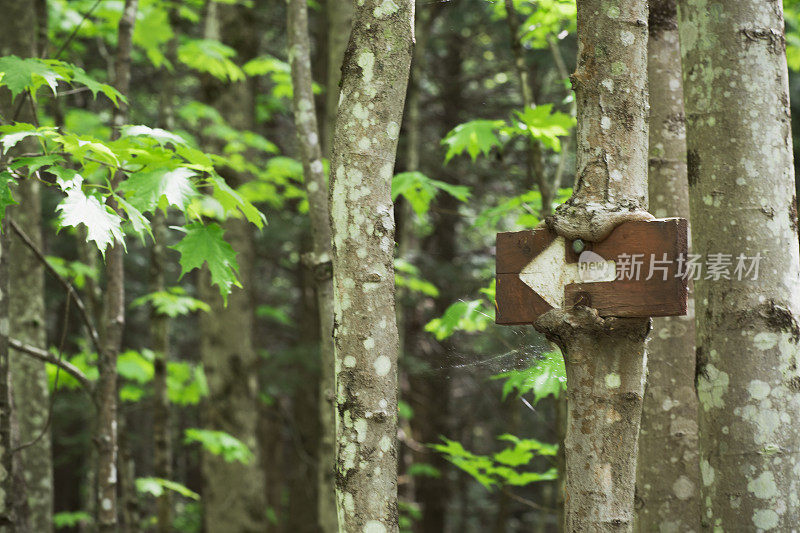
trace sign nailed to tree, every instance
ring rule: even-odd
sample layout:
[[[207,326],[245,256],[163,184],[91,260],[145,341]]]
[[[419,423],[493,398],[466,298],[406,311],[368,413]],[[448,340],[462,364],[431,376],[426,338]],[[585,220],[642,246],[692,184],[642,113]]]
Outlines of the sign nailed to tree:
[[[497,308],[496,323],[506,325],[529,324],[551,309],[581,305],[597,309],[601,316],[632,317],[676,316],[687,314],[688,282],[685,269],[687,250],[688,225],[686,219],[672,218],[647,221],[632,221],[621,224],[603,241],[594,243],[570,242],[546,228],[518,232],[498,233],[497,238]]]

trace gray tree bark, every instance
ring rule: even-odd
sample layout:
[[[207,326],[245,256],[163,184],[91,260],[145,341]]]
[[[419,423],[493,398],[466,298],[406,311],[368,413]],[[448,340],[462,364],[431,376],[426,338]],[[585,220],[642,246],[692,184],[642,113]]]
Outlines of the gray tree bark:
[[[577,180],[573,197],[547,221],[553,229],[568,239],[601,240],[622,221],[650,217],[647,213],[648,108],[647,91],[647,3],[643,0],[624,0],[610,4],[601,0],[578,1],[578,68],[572,77],[578,108]],[[633,521],[636,457],[646,369],[645,340],[651,326],[648,319],[600,318],[593,309],[578,307],[572,309],[554,310],[542,316],[535,325],[560,346],[565,358],[568,383],[568,417],[565,441],[566,469],[565,529],[569,532],[598,531],[632,531]]]
[[[414,0],[383,1],[366,0],[357,6],[354,26],[344,61],[341,99],[336,123],[331,171],[331,214],[333,243],[337,429],[337,504],[340,531],[388,532],[398,530],[397,489],[397,375],[398,337],[395,312],[393,264],[395,224],[390,190],[412,54]]]
[[[117,359],[122,343],[125,321],[124,252],[122,243],[117,243],[106,253],[106,281],[101,352],[98,356],[99,375],[95,392],[97,415],[95,442],[97,449],[96,500],[96,522],[99,533],[114,533],[118,527],[118,422]],[[123,94],[129,94],[130,85],[132,40],[139,0],[126,0],[118,28],[118,44],[115,60],[115,87]],[[113,111],[112,138],[119,138],[120,129],[128,120],[128,105],[120,101],[120,107]],[[112,187],[116,187],[123,176],[118,171],[112,179]],[[113,200],[108,203],[113,208],[117,208]]]
[[[36,442],[20,451],[15,460],[19,460],[26,487],[26,502],[30,516],[30,527],[35,531],[45,533],[52,530],[53,480],[50,430],[45,428],[48,418],[50,396],[44,363],[19,353],[12,353],[10,363],[10,379],[13,384],[13,401],[20,444]],[[10,328],[17,340],[42,349],[46,348],[44,289],[44,275],[41,263],[21,240],[15,236],[8,238],[9,255],[15,259],[8,264],[8,276],[15,281],[9,287],[9,314]],[[5,55],[15,54],[20,57],[36,57],[37,33],[33,31],[20,31],[20,28],[36,28],[44,24],[37,18],[36,5],[32,2],[11,2],[6,0],[0,3],[0,9],[5,15],[0,23],[0,54]],[[13,193],[20,206],[9,208],[7,212],[40,249],[42,241],[40,185],[34,178],[19,182]],[[24,105],[17,120],[34,123],[30,105]],[[2,115],[10,119],[16,106],[3,98]],[[20,145],[20,150],[35,151],[37,143]]]
[[[308,267],[312,269],[316,293],[320,332],[320,388],[319,392],[320,440],[318,447],[318,485],[317,502],[319,527],[322,532],[334,532],[338,530],[334,481],[335,451],[335,412],[333,404],[334,377],[333,314],[333,288],[331,266],[331,238],[328,182],[324,171],[318,124],[313,91],[307,3],[303,0],[288,0],[288,17],[289,57],[291,63],[294,92],[293,108],[299,148],[304,170],[305,184],[309,205],[313,250],[306,258]]]
[[[637,500],[636,530],[642,533],[664,529],[689,533],[700,531],[699,496],[699,467],[697,445],[697,397],[694,387],[695,361],[693,300],[686,316],[655,318],[653,324],[653,333],[648,342],[648,374],[643,407],[637,475]],[[658,217],[689,217],[685,130],[679,42],[675,0],[651,0],[649,17],[648,70],[650,94],[650,139],[649,194],[651,211]]]
[[[694,251],[699,254],[732,253],[734,267],[740,254],[762,257],[756,282],[750,276],[697,280],[695,287],[697,322],[697,385],[700,406],[699,437],[703,526],[720,530],[791,531],[800,523],[800,461],[798,457],[800,406],[800,373],[797,368],[800,302],[800,267],[789,98],[782,3],[751,0],[726,1],[716,5],[682,0],[678,2],[687,126],[688,172]]]
[[[8,263],[7,240],[5,228],[6,224],[0,221],[0,229],[4,230],[0,235],[0,532],[6,533],[12,531],[15,523],[15,519],[11,503],[12,485],[11,422],[11,400],[9,386],[9,324]]]
[[[325,103],[325,117],[323,145],[324,152],[329,158],[333,145],[334,129],[336,120],[339,101],[343,59],[348,42],[353,23],[354,9],[353,0],[326,0],[326,8],[328,21],[327,50],[328,54],[327,63],[327,73]]]

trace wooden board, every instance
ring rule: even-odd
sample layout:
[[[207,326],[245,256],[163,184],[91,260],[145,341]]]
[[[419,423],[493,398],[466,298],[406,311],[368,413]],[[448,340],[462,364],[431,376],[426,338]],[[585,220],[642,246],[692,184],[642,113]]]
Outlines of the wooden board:
[[[634,221],[621,224],[602,242],[586,243],[586,249],[606,259],[615,261],[617,266],[617,280],[601,282],[565,284],[563,300],[565,306],[584,305],[597,309],[601,316],[637,317],[686,315],[688,299],[687,280],[678,274],[679,264],[678,258],[687,254],[688,223],[685,219],[672,218],[649,221]],[[557,240],[558,236],[546,228],[519,232],[501,233],[497,235],[497,306],[496,323],[506,325],[529,324],[554,307],[520,279],[520,272]],[[637,279],[620,279],[619,273],[627,270],[622,266],[635,255],[640,274]],[[579,255],[574,252],[570,242],[564,242],[564,262],[571,264],[579,262]],[[653,259],[653,276],[648,280]]]

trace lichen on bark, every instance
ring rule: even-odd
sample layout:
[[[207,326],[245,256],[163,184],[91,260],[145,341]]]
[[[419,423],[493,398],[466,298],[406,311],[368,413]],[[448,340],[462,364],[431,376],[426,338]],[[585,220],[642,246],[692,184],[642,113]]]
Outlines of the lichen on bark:
[[[334,277],[334,338],[336,363],[337,447],[337,503],[340,531],[377,533],[398,530],[397,489],[397,372],[398,336],[395,312],[393,262],[395,242],[391,183],[413,47],[414,0],[358,0],[354,26],[344,60],[341,95],[335,130],[331,170],[331,211]]]
[[[689,311],[686,316],[654,318],[653,332],[648,341],[648,375],[643,406],[637,474],[636,530],[643,533],[661,530],[696,532],[700,530],[700,519],[698,502],[700,485],[697,446],[697,397],[694,388],[695,360],[693,299],[690,294]],[[650,95],[649,198],[651,211],[658,218],[677,216],[689,218],[686,148],[680,56],[675,0],[651,0],[649,18],[648,71]]]
[[[679,0],[678,5],[687,129],[690,199],[695,254],[730,253],[735,266],[738,256],[761,257],[757,280],[752,275],[719,280],[700,278],[695,285],[697,320],[697,387],[700,401],[699,432],[702,519],[704,527],[723,530],[789,531],[800,523],[800,466],[797,456],[798,429],[795,422],[800,416],[798,353],[800,302],[800,276],[791,129],[782,3],[751,0],[717,3],[704,0]]]

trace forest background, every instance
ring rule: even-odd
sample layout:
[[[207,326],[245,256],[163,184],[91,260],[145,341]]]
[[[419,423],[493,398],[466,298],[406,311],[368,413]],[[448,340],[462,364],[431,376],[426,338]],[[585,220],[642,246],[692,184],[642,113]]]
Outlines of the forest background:
[[[308,191],[295,124],[286,3],[276,0],[182,1],[4,0],[0,50],[3,168],[0,178],[0,209],[4,209],[11,324],[10,379],[17,414],[10,440],[25,464],[11,474],[26,491],[20,506],[35,531],[89,531],[103,519],[103,481],[113,473],[114,514],[125,531],[335,531],[332,461],[331,378],[321,360],[316,286],[331,273],[314,249]],[[392,189],[397,225],[395,275],[400,336],[399,517],[403,531],[548,531],[559,523],[559,423],[565,378],[561,354],[531,328],[494,326],[494,241],[496,232],[530,228],[570,195],[575,168],[575,106],[568,76],[575,69],[575,2],[568,0],[421,0],[416,7],[416,46]],[[331,148],[342,61],[353,14],[346,2],[309,0],[311,69],[325,173]],[[792,103],[800,90],[800,10],[791,0],[785,2]],[[96,354],[115,333],[119,344],[115,365]],[[103,391],[119,397],[116,415],[95,406]],[[118,430],[118,453],[103,446],[103,427]],[[134,153],[149,163],[131,172],[119,163]],[[15,186],[21,175],[31,176],[30,185]],[[125,234],[126,251],[112,244]]]

